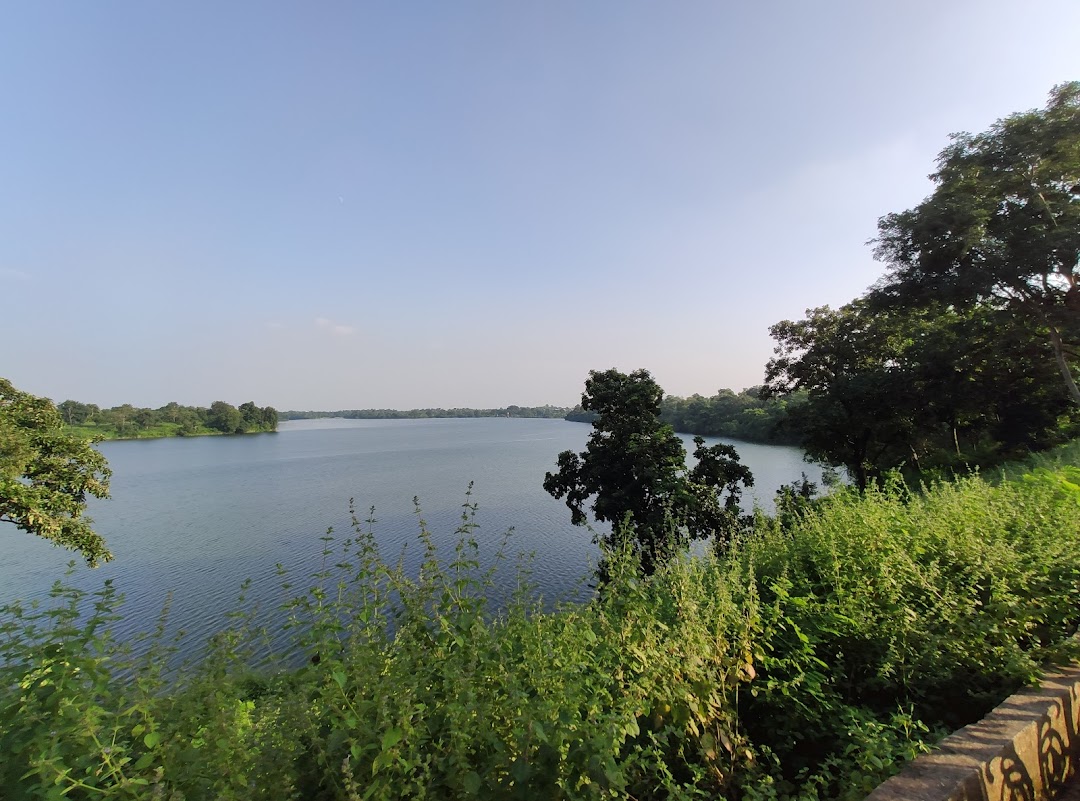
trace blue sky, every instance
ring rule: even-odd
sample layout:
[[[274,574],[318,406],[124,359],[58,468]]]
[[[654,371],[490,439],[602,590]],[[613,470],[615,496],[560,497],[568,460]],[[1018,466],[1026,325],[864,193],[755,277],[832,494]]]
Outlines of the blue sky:
[[[870,2],[440,2],[17,3],[7,6],[0,36],[0,374],[33,393],[109,405],[256,401],[283,409],[573,404],[589,369],[649,369],[669,393],[684,395],[759,384],[772,347],[767,327],[820,304],[841,305],[862,292],[882,271],[866,245],[881,215],[913,206],[932,189],[926,178],[950,131],[978,131],[1011,112],[1041,106],[1053,84],[1080,78],[1080,2],[1003,0]]]

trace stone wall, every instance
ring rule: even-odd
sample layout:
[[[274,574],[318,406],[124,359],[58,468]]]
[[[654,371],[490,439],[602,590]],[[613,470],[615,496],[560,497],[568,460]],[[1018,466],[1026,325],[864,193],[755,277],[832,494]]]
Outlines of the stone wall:
[[[1077,769],[1080,748],[1080,666],[1075,664],[1048,674],[1039,688],[1014,694],[980,721],[959,730],[943,740],[933,752],[917,759],[869,795],[867,801],[1040,801],[1050,798]]]

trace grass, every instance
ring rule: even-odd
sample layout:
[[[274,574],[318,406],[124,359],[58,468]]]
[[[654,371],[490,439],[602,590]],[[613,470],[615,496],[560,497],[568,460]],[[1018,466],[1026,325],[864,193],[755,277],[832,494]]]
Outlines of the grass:
[[[193,433],[181,434],[181,425],[177,423],[160,423],[122,435],[111,425],[90,424],[85,423],[77,425],[68,425],[64,428],[70,433],[85,439],[106,440],[135,439],[147,439],[186,436],[200,436],[221,435],[223,432],[199,425]]]

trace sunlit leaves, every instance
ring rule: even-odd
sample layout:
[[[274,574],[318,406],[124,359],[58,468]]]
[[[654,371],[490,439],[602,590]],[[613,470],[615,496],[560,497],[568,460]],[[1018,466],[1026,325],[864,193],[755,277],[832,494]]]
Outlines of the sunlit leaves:
[[[79,551],[90,565],[111,559],[103,538],[91,528],[89,519],[84,516],[87,496],[108,497],[110,471],[104,458],[90,443],[66,434],[60,414],[50,400],[16,390],[7,379],[0,378],[0,519],[69,549]]]

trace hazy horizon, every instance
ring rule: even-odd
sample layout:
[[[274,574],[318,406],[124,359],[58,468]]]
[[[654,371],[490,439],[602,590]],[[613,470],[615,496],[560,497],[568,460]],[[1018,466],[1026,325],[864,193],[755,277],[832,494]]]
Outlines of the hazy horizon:
[[[667,393],[684,396],[759,385],[772,348],[767,327],[821,305],[841,306],[863,292],[883,272],[867,245],[881,215],[911,207],[931,191],[928,176],[951,131],[981,131],[1002,116],[1043,105],[1052,85],[1080,77],[1080,4],[1067,0],[881,4],[857,3],[667,4],[620,2],[351,4],[15,4],[8,11],[0,42],[7,125],[0,126],[0,337],[0,374],[31,393],[110,406],[255,402],[285,410],[574,405],[590,369],[649,369]]]

